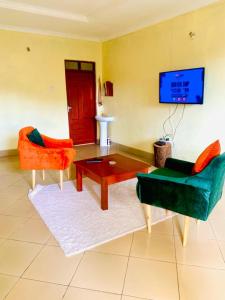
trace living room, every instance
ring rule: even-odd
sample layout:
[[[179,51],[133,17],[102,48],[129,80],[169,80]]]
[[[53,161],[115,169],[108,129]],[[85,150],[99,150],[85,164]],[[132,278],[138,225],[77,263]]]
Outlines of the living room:
[[[19,8],[11,8],[1,5],[2,23],[0,27],[1,44],[0,48],[1,72],[0,80],[1,84],[0,98],[1,104],[0,148],[1,162],[1,204],[0,208],[2,233],[0,237],[0,298],[5,299],[75,299],[118,299],[122,300],[153,299],[225,299],[224,281],[225,277],[225,223],[223,215],[225,209],[224,195],[207,222],[201,222],[197,227],[195,221],[191,222],[188,244],[184,250],[178,242],[174,221],[170,219],[152,226],[152,237],[146,232],[131,234],[122,238],[116,242],[88,255],[83,262],[83,267],[89,275],[85,280],[82,271],[82,257],[71,256],[74,267],[69,273],[65,272],[66,281],[51,280],[51,275],[42,278],[25,272],[36,259],[36,273],[53,256],[62,263],[52,272],[64,272],[71,262],[60,253],[47,252],[37,258],[42,247],[58,247],[54,239],[48,235],[44,225],[34,225],[33,236],[37,230],[44,238],[36,243],[13,234],[23,223],[38,218],[30,204],[17,205],[20,200],[13,197],[16,193],[25,199],[29,189],[28,184],[20,187],[21,178],[31,185],[31,175],[22,171],[17,175],[18,162],[17,153],[18,133],[21,128],[28,126],[37,127],[40,132],[55,138],[69,138],[69,130],[65,76],[65,60],[95,62],[96,94],[96,113],[110,115],[116,119],[110,125],[110,137],[113,144],[109,151],[113,153],[117,149],[137,152],[153,159],[153,143],[164,135],[163,123],[174,110],[176,106],[159,103],[159,72],[205,67],[204,105],[186,105],[183,114],[183,105],[178,105],[173,120],[173,126],[178,125],[173,142],[173,157],[194,162],[202,151],[215,140],[219,140],[223,154],[225,139],[224,128],[225,94],[223,81],[225,77],[225,48],[224,33],[225,1],[196,1],[196,5],[176,10],[175,15],[173,9],[162,10],[158,19],[159,11],[151,12],[150,22],[140,22],[126,30],[124,23],[119,23],[117,32],[113,32],[113,25],[108,38],[104,36],[107,27],[101,30],[99,36],[69,36],[57,34],[60,24],[56,24],[46,32],[41,26],[35,30],[37,13],[33,21],[33,29],[28,29],[19,16]],[[24,253],[21,272],[14,271],[10,264],[2,262],[3,253],[16,251],[12,245],[4,249],[4,244],[15,240],[37,246],[27,259]],[[96,154],[101,155],[101,150],[98,145],[76,146],[76,159],[82,159]],[[98,97],[98,78],[103,83],[110,80],[113,84],[113,97],[102,96],[102,106]],[[58,174],[50,172],[45,183],[58,183]],[[104,264],[113,269],[107,271],[112,275],[109,281],[104,281]],[[114,257],[118,258],[118,274],[112,267]],[[72,278],[80,266],[80,278],[75,282]],[[152,288],[150,283],[154,276],[157,288]],[[99,256],[105,254],[109,255],[109,262]],[[135,282],[134,273],[139,274],[140,282]],[[42,184],[39,174],[36,182]],[[6,22],[13,16],[11,24]],[[199,285],[199,277],[202,281],[202,286]],[[170,264],[175,268],[171,272]],[[10,185],[9,192],[5,189]]]

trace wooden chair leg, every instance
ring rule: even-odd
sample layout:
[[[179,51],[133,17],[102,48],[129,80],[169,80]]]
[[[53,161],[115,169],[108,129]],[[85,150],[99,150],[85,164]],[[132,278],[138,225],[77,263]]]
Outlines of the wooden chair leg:
[[[70,178],[70,165],[67,170],[67,176],[69,180]]]
[[[37,170],[32,170],[32,189],[36,188],[35,187],[36,171]]]
[[[185,217],[184,224],[183,239],[183,247],[185,247],[187,243],[188,230],[189,230],[190,217],[186,216]]]
[[[166,208],[165,210],[165,215],[168,216],[169,214],[169,212]]]
[[[45,179],[45,170],[42,170],[42,178],[44,182]]]
[[[200,224],[200,220],[198,219],[196,219],[196,224],[199,225]]]
[[[145,208],[147,220],[147,226],[148,232],[150,235],[151,231],[151,206],[147,204],[145,204]]]
[[[63,187],[63,170],[58,171],[60,172],[60,188],[62,191]]]

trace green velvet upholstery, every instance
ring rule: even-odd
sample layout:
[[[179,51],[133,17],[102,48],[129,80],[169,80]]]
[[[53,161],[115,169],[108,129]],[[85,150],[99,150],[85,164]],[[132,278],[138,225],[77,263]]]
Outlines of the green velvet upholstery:
[[[171,158],[166,159],[165,168],[161,168],[156,170],[151,173],[147,174],[138,173],[137,194],[141,202],[166,209],[201,220],[206,220],[214,207],[221,197],[222,194],[225,176],[225,152],[221,155],[215,157],[203,171],[195,175],[191,175],[193,166],[195,164],[188,162]]]

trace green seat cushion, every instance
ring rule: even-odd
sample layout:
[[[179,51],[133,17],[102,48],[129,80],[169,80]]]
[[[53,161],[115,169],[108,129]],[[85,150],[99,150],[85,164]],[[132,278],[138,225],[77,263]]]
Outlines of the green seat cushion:
[[[45,147],[45,145],[40,133],[39,132],[37,129],[34,129],[34,130],[30,132],[27,136],[29,140],[29,141],[33,142],[33,143],[43,147]]]
[[[157,169],[150,173],[152,174],[164,176],[179,178],[187,177],[187,174],[171,169],[167,168],[161,168]]]

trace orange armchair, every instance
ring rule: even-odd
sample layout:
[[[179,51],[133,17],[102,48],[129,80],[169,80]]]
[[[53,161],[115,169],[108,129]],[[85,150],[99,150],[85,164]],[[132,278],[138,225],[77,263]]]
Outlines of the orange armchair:
[[[32,126],[23,128],[19,131],[19,137],[18,146],[20,165],[21,169],[28,170],[32,170],[32,186],[34,189],[35,185],[36,170],[43,170],[43,181],[45,177],[44,171],[49,169],[60,170],[60,185],[61,191],[63,184],[63,170],[68,169],[68,178],[69,176],[69,170],[70,166],[74,159],[75,155],[75,151],[73,148],[73,143],[71,139],[54,139],[47,136],[40,134],[43,140],[46,147],[43,147],[33,143],[29,140],[27,136],[35,128],[31,127]]]

